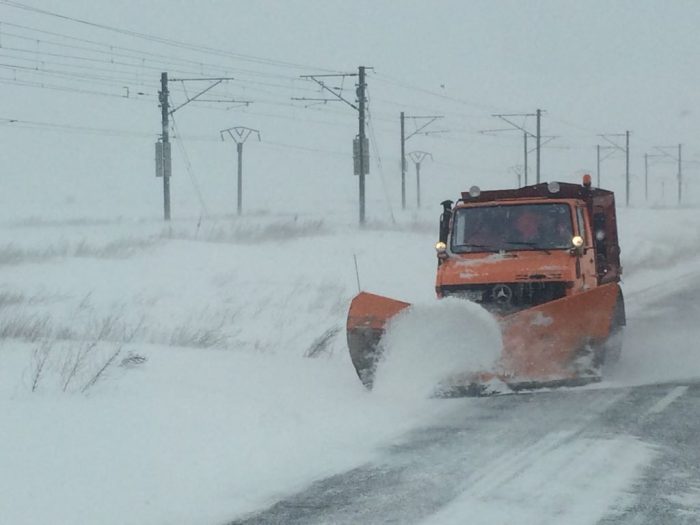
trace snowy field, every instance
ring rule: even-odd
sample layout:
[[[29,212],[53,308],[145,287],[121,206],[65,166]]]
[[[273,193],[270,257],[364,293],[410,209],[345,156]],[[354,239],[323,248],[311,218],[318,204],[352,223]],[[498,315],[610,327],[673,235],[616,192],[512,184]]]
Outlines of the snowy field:
[[[425,427],[451,406],[452,401],[426,398],[421,364],[400,363],[402,374],[385,371],[391,382],[368,394],[357,379],[346,352],[344,327],[347,305],[357,291],[353,254],[357,257],[362,289],[425,305],[434,301],[435,242],[438,208],[398,217],[397,222],[372,223],[361,232],[349,217],[257,214],[239,218],[177,220],[165,228],[160,220],[7,221],[0,232],[0,524],[169,524],[222,523],[265,506],[320,479],[372,460],[384,445],[398,441],[408,430]],[[699,349],[689,342],[700,334],[700,328],[684,323],[662,334],[643,321],[660,314],[653,305],[677,294],[700,289],[700,220],[697,209],[622,209],[620,215],[625,298],[631,324],[621,365],[614,375],[596,388],[700,377]],[[604,508],[638,473],[638,464],[631,460],[604,494],[593,494]],[[645,461],[650,453],[642,444],[611,441],[610,448]],[[448,507],[433,523],[460,523]],[[484,501],[456,501],[456,507],[483,508]],[[607,461],[603,452],[592,460]],[[601,514],[589,514],[591,523]]]

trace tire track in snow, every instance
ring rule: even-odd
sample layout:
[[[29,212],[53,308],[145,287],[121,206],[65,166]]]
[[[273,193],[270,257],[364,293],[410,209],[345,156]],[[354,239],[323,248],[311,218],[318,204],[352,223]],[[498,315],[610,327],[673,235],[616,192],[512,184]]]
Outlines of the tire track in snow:
[[[562,447],[565,443],[573,441],[590,426],[591,422],[597,418],[599,414],[624,397],[626,392],[616,392],[597,406],[598,410],[580,419],[576,428],[561,432],[556,431],[545,435],[533,444],[521,449],[515,449],[502,455],[494,461],[487,464],[482,468],[472,473],[467,483],[470,493],[476,497],[480,495],[485,496],[493,492],[506,483],[515,478],[528,469],[542,457]]]
[[[574,471],[593,476],[610,463],[605,456],[586,471],[585,454],[599,443],[589,435],[602,414],[625,399],[629,390],[567,390],[454,401],[455,407],[440,425],[410,433],[405,441],[386,448],[381,461],[315,483],[302,492],[280,501],[265,511],[235,521],[230,524],[294,524],[419,523],[435,514],[467,492],[471,502],[490,502],[501,486],[516,486],[521,498],[510,505],[525,511],[533,495],[528,493],[529,479],[538,479],[541,486],[544,476],[553,475],[569,465],[576,465]],[[552,508],[551,513],[561,513],[560,509]]]

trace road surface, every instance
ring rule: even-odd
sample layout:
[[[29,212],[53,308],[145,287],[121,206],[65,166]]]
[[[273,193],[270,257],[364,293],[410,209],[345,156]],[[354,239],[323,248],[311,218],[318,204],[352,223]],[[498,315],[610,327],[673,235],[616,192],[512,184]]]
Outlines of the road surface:
[[[619,388],[578,389],[449,401],[454,406],[440,424],[408,434],[403,442],[387,447],[380,462],[364,465],[351,471],[316,482],[305,491],[278,502],[270,508],[230,523],[241,524],[501,523],[511,518],[520,523],[679,524],[700,523],[700,382],[682,382]]]

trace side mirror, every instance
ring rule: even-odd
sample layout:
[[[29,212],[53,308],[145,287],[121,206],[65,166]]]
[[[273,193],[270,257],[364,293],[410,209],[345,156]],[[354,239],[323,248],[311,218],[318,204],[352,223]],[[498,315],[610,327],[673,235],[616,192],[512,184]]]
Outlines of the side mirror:
[[[450,200],[446,200],[441,203],[443,207],[443,212],[440,218],[439,237],[439,241],[446,244],[449,231],[449,223],[452,216],[452,212],[451,208],[453,203],[454,202]]]

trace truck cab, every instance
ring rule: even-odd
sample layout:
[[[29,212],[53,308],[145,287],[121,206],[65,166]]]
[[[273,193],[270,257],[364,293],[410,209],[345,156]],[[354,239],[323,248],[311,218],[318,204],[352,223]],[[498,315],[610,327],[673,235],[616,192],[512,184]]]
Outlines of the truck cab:
[[[438,261],[436,292],[439,297],[457,296],[479,303],[495,314],[506,315],[561,298],[581,293],[606,283],[619,281],[621,273],[613,192],[590,187],[590,176],[585,176],[582,185],[566,183],[545,183],[516,189],[481,192],[476,186],[464,193],[456,203],[445,201],[440,222],[440,238],[436,246]]]

